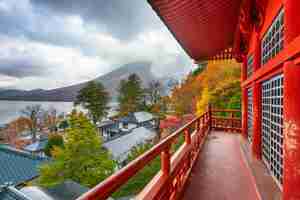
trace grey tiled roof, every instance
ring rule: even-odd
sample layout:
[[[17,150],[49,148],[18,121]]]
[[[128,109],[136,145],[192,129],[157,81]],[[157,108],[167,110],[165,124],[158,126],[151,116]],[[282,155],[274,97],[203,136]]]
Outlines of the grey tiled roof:
[[[35,186],[31,186],[25,187],[19,190],[13,187],[9,187],[5,186],[4,187],[0,187],[0,200],[72,200],[76,199],[82,194],[88,191],[90,189],[79,184],[75,182],[71,181],[66,181],[63,183],[50,188],[43,188]]]
[[[30,199],[25,196],[20,192],[14,188],[12,187],[2,187],[4,188],[0,188],[0,200],[32,200]]]
[[[137,122],[139,123],[148,121],[154,119],[154,117],[151,113],[145,112],[141,111],[143,112],[135,112],[134,115],[136,119]]]
[[[20,151],[16,149],[9,147],[5,145],[0,145],[0,161],[1,165],[0,170],[0,185],[5,185],[3,184],[9,183],[15,185],[17,185],[30,180],[38,176],[38,167],[43,163],[47,161],[47,158],[43,158],[36,156],[30,154],[23,151]]]
[[[65,181],[65,182],[50,188],[43,188],[35,186],[31,186],[22,188],[20,191],[27,196],[32,200],[72,200],[76,199],[82,194],[88,191],[90,189],[88,188],[83,186],[73,181]]]
[[[104,147],[109,150],[112,154],[114,159],[119,161],[122,162],[127,159],[127,157],[130,152],[130,150],[135,146],[144,143],[148,140],[152,140],[156,135],[157,134],[153,131],[144,127],[140,127],[134,129],[128,134],[122,136],[116,139],[110,141],[103,144]]]

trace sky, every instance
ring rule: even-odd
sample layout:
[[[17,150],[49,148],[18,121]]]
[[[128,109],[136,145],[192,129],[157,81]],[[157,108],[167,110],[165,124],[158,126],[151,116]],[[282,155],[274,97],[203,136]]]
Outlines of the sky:
[[[52,89],[87,81],[109,72],[125,64],[140,61],[150,61],[152,65],[152,70],[156,76],[165,76],[180,77],[192,69],[192,62],[179,45],[145,0],[0,0],[0,90],[9,88],[30,90],[39,88],[44,89]]]

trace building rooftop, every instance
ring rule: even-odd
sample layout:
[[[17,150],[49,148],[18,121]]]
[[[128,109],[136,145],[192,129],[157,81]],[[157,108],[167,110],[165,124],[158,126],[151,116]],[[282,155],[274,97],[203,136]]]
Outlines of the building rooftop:
[[[140,144],[144,143],[145,141],[153,139],[156,135],[157,134],[153,131],[149,129],[143,127],[139,127],[134,129],[129,133],[111,141],[104,143],[103,146],[109,150],[112,154],[114,158],[115,159],[121,162],[125,161],[132,148],[137,145]]]
[[[75,182],[71,181],[65,181],[65,182],[56,186],[49,188],[45,188],[34,186],[25,187],[19,190],[18,191],[15,187],[9,186],[11,187],[4,186],[0,188],[0,199],[3,200],[73,200],[77,198],[82,194],[89,190],[88,189],[88,188],[81,185]]]
[[[152,114],[147,112],[141,111],[142,112],[137,112],[131,113],[126,116],[119,119],[120,122],[131,123],[140,123],[152,120],[155,118]]]
[[[47,139],[42,139],[44,140],[39,140],[34,143],[28,145],[24,147],[24,150],[30,152],[38,152],[44,150],[46,146],[48,141]]]
[[[50,188],[43,188],[35,186],[25,187],[20,190],[20,192],[21,192],[30,198],[30,200],[73,200],[77,198],[82,194],[89,190],[88,189],[88,188],[81,185],[73,181],[66,181],[63,183]]]
[[[147,121],[154,119],[154,117],[151,113],[145,112],[135,112],[134,115],[135,118],[138,123],[144,122]]]
[[[1,165],[0,170],[0,185],[3,185],[7,183],[14,185],[18,185],[22,183],[30,180],[38,176],[38,167],[42,164],[47,161],[47,158],[44,158],[37,156],[32,155],[26,152],[15,149],[6,145],[0,145],[0,161]]]
[[[31,200],[19,191],[13,187],[0,187],[0,199],[3,200]]]

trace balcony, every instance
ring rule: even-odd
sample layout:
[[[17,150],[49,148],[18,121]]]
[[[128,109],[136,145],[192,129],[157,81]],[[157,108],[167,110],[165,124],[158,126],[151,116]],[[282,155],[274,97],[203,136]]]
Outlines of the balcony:
[[[151,149],[98,185],[76,200],[104,200],[108,198],[131,178],[156,158],[160,156],[161,164],[160,170],[140,193],[136,195],[136,199],[146,200],[175,199],[193,200],[203,199],[207,200],[224,199],[247,199],[251,200],[260,199],[275,199],[276,195],[280,193],[277,188],[273,183],[271,176],[267,175],[264,166],[260,165],[261,161],[256,164],[249,153],[249,147],[246,139],[241,136],[241,127],[240,112],[236,110],[227,110],[213,109],[209,108],[204,114],[196,118],[158,143]],[[172,150],[172,145],[178,142],[178,138],[184,135],[184,141],[176,151]]]

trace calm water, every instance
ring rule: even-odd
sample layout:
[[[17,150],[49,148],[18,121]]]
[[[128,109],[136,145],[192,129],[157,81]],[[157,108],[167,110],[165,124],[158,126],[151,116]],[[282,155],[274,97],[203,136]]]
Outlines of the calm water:
[[[2,124],[6,124],[22,115],[21,111],[27,106],[39,104],[42,106],[42,109],[47,110],[50,108],[55,108],[58,112],[58,114],[64,113],[67,114],[71,112],[74,107],[72,102],[41,102],[33,101],[35,102],[27,101],[1,101],[0,99],[0,125]],[[109,112],[110,113],[114,112],[118,105],[118,103],[114,102],[109,103],[109,105],[111,109]],[[86,111],[81,107],[79,106],[75,108],[84,112]]]
[[[21,115],[21,110],[25,108],[26,106],[40,104],[44,110],[46,110],[52,107],[56,109],[59,113],[67,113],[71,112],[73,107],[73,103],[71,102],[40,102],[20,101],[0,101],[0,124],[4,124],[9,122],[15,119]]]

